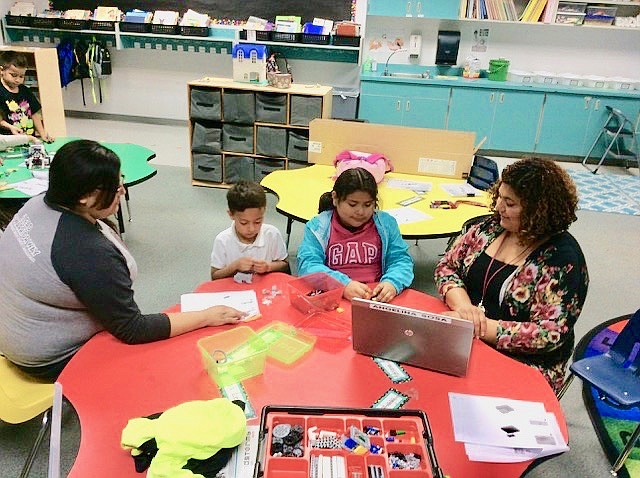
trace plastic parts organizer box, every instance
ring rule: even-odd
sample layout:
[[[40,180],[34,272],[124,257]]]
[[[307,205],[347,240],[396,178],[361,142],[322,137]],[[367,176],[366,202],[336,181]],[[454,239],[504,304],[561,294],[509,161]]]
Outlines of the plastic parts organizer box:
[[[268,349],[267,345],[249,326],[237,326],[232,329],[207,337],[200,339],[197,344],[203,358],[203,362],[206,370],[211,377],[221,388],[240,381],[263,373]]]
[[[420,410],[362,409],[338,408],[266,406],[262,409],[258,449],[264,453],[258,456],[255,476],[266,478],[319,478],[326,475],[319,468],[320,462],[331,462],[334,476],[367,478],[373,472],[385,478],[443,478],[444,474],[437,461],[430,427],[426,414]],[[351,436],[353,429],[361,431],[358,437],[360,444],[363,440],[369,446],[356,452],[346,447],[328,447],[313,440],[312,435],[328,434],[336,437]],[[398,457],[416,457],[410,469],[394,468],[392,460]],[[282,443],[291,443],[290,450],[283,450]]]
[[[325,311],[330,311],[336,309],[339,305],[342,295],[345,286],[337,280],[327,274],[322,272],[314,273],[292,280],[288,284],[290,304],[304,314]]]

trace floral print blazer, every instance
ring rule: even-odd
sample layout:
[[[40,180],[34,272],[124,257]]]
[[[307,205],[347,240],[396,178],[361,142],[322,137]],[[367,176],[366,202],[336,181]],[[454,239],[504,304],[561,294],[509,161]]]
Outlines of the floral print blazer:
[[[518,360],[544,368],[551,367],[567,360],[572,353],[574,341],[573,327],[580,313],[585,300],[589,279],[584,256],[575,238],[566,231],[553,236],[529,254],[522,265],[517,268],[502,287],[500,300],[501,316],[498,320],[496,349],[515,356]],[[492,217],[470,228],[468,232],[458,238],[445,253],[435,270],[435,279],[439,294],[444,298],[448,290],[457,287],[465,287],[464,281],[472,264],[504,230],[496,218]]]

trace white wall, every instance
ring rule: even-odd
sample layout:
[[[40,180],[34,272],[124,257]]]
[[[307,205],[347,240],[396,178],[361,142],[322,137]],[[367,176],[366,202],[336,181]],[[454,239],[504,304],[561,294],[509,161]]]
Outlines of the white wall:
[[[372,58],[383,64],[391,51],[386,46],[386,42],[401,38],[407,46],[410,34],[418,32],[423,35],[422,50],[420,60],[411,64],[434,65],[438,30],[456,30],[461,32],[461,41],[457,64],[461,65],[467,56],[472,55],[480,59],[483,68],[488,68],[489,59],[505,58],[510,60],[510,68],[521,70],[537,70],[584,75],[620,76],[640,79],[640,28],[631,30],[552,25],[437,20],[381,17],[368,17],[363,55],[366,59],[371,41],[380,40],[384,47],[371,53]],[[471,48],[474,43],[474,31],[481,28],[489,28],[487,51],[483,53],[472,53]],[[391,59],[391,63],[410,64],[407,53],[398,53]]]
[[[635,77],[640,77],[640,27],[634,31],[607,29],[480,22],[467,22],[381,17],[369,17],[363,49],[365,59],[371,39],[392,40],[400,36],[407,44],[410,33],[419,32],[423,34],[422,53],[417,63],[424,65],[434,65],[437,34],[438,29],[461,30],[461,44],[458,58],[460,65],[470,53],[475,29],[490,28],[487,53],[477,54],[486,69],[490,58],[508,57],[514,70],[542,70],[566,73]],[[142,49],[112,50],[113,75],[103,81],[104,103],[93,105],[89,89],[85,95],[87,106],[82,105],[79,81],[72,82],[63,93],[65,109],[69,110],[181,120],[187,117],[186,82],[206,76],[231,77],[231,59],[228,55]],[[357,86],[360,65],[346,63],[291,60],[295,82],[341,86]],[[358,0],[356,13],[358,21],[364,23],[366,0]],[[0,0],[0,12],[6,13],[14,0]],[[409,63],[407,55],[401,53],[393,57],[393,63]],[[390,50],[382,49],[377,53],[379,62],[384,62]],[[36,6],[41,10],[47,7],[47,0],[36,0]],[[85,87],[91,84],[85,79]]]

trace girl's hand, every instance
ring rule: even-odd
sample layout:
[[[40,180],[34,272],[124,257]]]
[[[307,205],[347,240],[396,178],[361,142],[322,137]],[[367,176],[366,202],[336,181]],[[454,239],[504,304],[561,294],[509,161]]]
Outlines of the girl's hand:
[[[7,127],[10,130],[11,134],[16,135],[24,134],[22,129],[14,125],[11,125]]]
[[[353,298],[357,298],[370,299],[372,295],[372,291],[366,284],[356,281],[351,281],[345,288],[343,293],[343,297],[348,300],[350,300]]]
[[[487,318],[484,313],[479,307],[469,304],[456,308],[455,312],[463,319],[474,323],[474,336],[480,338],[484,337],[487,329]]]
[[[214,306],[206,309],[208,325],[211,326],[216,326],[237,323],[246,317],[246,313],[227,306]]]
[[[385,303],[389,302],[398,294],[395,288],[390,282],[380,282],[374,289],[372,295],[372,300]]]

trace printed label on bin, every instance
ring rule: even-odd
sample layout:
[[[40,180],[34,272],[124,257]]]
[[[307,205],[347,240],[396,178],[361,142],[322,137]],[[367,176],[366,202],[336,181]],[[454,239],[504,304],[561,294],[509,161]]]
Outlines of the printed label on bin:
[[[244,411],[246,418],[252,418],[256,417],[256,413],[249,400],[247,393],[242,384],[238,383],[234,383],[220,389],[222,396],[232,401],[235,400],[239,400],[245,403],[245,407]]]
[[[371,408],[388,409],[399,409],[408,401],[410,397],[402,393],[397,390],[392,388],[390,389],[381,397],[373,404]]]
[[[378,366],[393,383],[403,383],[412,380],[412,378],[403,367],[399,364],[395,362],[388,360],[380,358],[373,358],[373,360]]]

